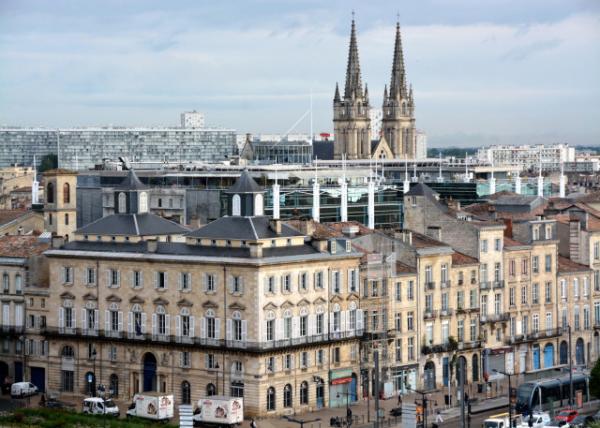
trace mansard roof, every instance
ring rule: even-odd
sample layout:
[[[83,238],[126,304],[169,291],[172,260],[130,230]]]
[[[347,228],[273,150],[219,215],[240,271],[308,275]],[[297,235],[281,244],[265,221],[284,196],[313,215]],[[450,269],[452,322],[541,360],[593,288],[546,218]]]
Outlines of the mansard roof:
[[[128,213],[126,214],[115,214],[103,217],[77,230],[77,234],[99,235],[132,236],[148,236],[167,235],[184,234],[190,231],[184,226],[151,213],[146,213],[138,214]]]

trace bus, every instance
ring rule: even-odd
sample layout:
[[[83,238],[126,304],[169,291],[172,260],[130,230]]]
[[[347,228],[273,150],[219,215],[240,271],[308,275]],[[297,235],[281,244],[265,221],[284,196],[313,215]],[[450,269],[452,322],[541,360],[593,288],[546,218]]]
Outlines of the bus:
[[[557,378],[552,378],[536,381],[531,381],[521,384],[517,389],[516,411],[525,414],[529,414],[534,410],[546,410],[567,405],[569,401],[570,389],[570,380],[569,375],[564,375]],[[577,392],[581,391],[584,403],[589,401],[589,376],[579,373],[572,374],[573,384],[573,400],[575,401],[577,396]]]

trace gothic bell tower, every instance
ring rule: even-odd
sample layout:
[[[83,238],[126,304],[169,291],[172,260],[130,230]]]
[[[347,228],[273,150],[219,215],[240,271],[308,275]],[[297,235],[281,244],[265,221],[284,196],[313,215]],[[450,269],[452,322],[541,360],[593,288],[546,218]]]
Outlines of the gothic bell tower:
[[[400,26],[397,22],[391,80],[389,90],[385,86],[383,100],[382,132],[395,158],[415,158],[416,154],[416,133],[414,111],[414,101],[412,87],[407,91],[406,77],[401,37]]]
[[[365,159],[370,158],[371,150],[371,136],[370,107],[367,84],[363,90],[360,68],[354,17],[351,26],[351,32],[345,85],[343,98],[341,98],[337,82],[333,103],[335,141],[334,146],[334,159],[341,159],[343,154],[348,159]]]

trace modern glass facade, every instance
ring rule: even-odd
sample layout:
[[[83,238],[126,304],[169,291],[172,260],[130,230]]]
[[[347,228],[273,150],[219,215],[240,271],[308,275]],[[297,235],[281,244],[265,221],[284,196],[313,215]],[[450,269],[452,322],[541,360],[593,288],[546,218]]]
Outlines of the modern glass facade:
[[[313,153],[312,146],[309,142],[303,141],[288,141],[270,142],[256,141],[251,143],[253,150],[253,162],[259,164],[271,164],[276,163],[291,164],[311,164]]]
[[[116,160],[120,157],[125,157],[132,161],[146,162],[157,161],[174,161],[178,162],[199,161],[214,162],[227,160],[237,153],[235,130],[217,129],[151,128],[84,128],[62,129],[12,129],[2,128],[0,132],[0,168],[13,164],[32,165],[34,154],[39,158],[50,153],[57,153],[59,157],[59,167],[70,169],[85,169],[92,168],[104,159]]]

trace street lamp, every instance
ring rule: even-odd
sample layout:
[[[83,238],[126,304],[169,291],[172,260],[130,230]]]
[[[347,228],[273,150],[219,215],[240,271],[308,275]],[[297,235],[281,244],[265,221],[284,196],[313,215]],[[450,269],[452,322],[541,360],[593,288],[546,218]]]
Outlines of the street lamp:
[[[90,396],[94,396],[95,395],[96,381],[96,372],[95,374],[96,366],[96,362],[97,352],[95,346],[94,348],[93,346],[91,355],[93,362],[93,386],[91,380],[90,381],[90,386],[89,388],[90,392]]]
[[[509,427],[513,427],[512,414],[512,394],[511,379],[513,375],[499,370],[493,369],[492,371],[496,373],[504,375],[508,377],[509,385],[509,395],[508,393],[509,401]]]
[[[218,371],[220,367],[217,361],[216,361],[214,366],[215,370],[215,395],[218,395]]]

